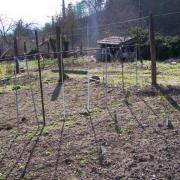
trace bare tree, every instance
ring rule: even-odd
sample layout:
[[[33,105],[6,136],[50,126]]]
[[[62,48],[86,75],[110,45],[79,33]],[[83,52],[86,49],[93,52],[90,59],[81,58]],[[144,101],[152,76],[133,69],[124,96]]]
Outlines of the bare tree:
[[[76,27],[77,29],[78,23],[77,18],[75,13],[74,12],[73,7],[71,2],[70,4],[68,4],[67,12],[66,21],[66,27],[67,31],[69,34],[71,41],[72,49],[74,49],[74,32]]]
[[[3,15],[0,15],[0,38],[2,38],[2,39],[6,44],[6,45],[10,46],[10,42],[8,40],[8,34],[14,27],[14,22],[9,18]]]
[[[90,12],[93,12],[98,13],[96,12],[101,11],[103,6],[105,2],[104,0],[83,0],[82,2],[86,4]]]

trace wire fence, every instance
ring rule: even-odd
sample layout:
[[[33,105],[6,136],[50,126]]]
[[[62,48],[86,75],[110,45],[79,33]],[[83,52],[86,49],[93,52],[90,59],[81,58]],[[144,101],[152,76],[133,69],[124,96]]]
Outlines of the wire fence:
[[[102,166],[104,162],[103,148],[99,139],[104,139],[104,133],[99,124],[107,126],[106,130],[110,130],[110,123],[118,135],[124,130],[130,132],[133,121],[133,127],[138,128],[143,131],[146,127],[143,120],[148,118],[142,114],[146,111],[150,111],[155,112],[149,105],[143,106],[136,103],[137,99],[142,98],[136,95],[139,89],[144,89],[151,85],[151,61],[141,57],[143,48],[149,49],[149,40],[145,43],[136,41],[129,44],[124,43],[120,45],[110,44],[115,36],[115,41],[125,41],[129,36],[129,31],[134,27],[139,27],[139,19],[117,24],[112,24],[106,27],[99,27],[97,31],[102,33],[97,36],[93,32],[92,28],[87,28],[79,30],[75,37],[77,49],[67,50],[62,49],[58,52],[43,52],[40,47],[40,53],[24,54],[19,56],[3,58],[0,64],[0,97],[3,101],[1,108],[2,113],[0,115],[1,123],[8,123],[13,124],[12,129],[18,129],[12,132],[23,136],[24,134],[32,139],[32,134],[34,127],[39,127],[43,126],[42,108],[41,104],[42,98],[40,91],[43,90],[44,97],[44,106],[46,121],[46,131],[53,129],[60,129],[59,147],[56,160],[57,166],[59,162],[59,158],[63,150],[64,131],[68,127],[72,128],[79,125],[79,120],[85,119],[89,121],[88,130],[94,139],[94,148],[97,153],[99,162]],[[165,86],[179,87],[180,84],[179,63],[165,62],[157,62],[157,76],[158,84]],[[58,56],[61,60],[61,67],[64,65],[64,73],[61,69],[61,82],[59,82],[59,67]],[[19,62],[20,74],[16,73],[16,63]],[[102,42],[97,46],[93,46],[99,39]],[[39,69],[42,74],[42,79],[39,78]],[[39,85],[39,81],[42,81],[42,90]],[[64,81],[64,74],[69,77]],[[40,65],[38,68],[38,59],[40,59]],[[69,121],[72,117],[73,120],[70,125]],[[140,19],[145,21],[148,17]],[[128,116],[132,116],[130,121]],[[8,154],[8,150],[4,153]]]
[[[99,141],[100,137],[97,134],[96,125],[93,121],[93,112],[106,112],[106,116],[104,114],[101,116],[112,119],[114,125],[117,133],[121,130],[118,125],[118,117],[123,116],[116,111],[126,105],[129,109],[136,127],[144,130],[145,127],[141,118],[138,118],[132,110],[129,98],[134,91],[148,87],[151,83],[151,63],[149,59],[144,59],[142,51],[149,51],[149,41],[143,42],[138,42],[137,39],[130,38],[133,27],[140,27],[146,29],[145,33],[149,34],[148,25],[148,17],[134,19],[124,22],[115,23],[104,26],[92,27],[86,26],[85,28],[77,29],[72,38],[74,41],[71,50],[65,50],[62,45],[60,51],[43,52],[41,47],[39,53],[27,54],[14,57],[9,57],[1,59],[0,68],[0,94],[2,102],[4,102],[4,106],[1,106],[3,112],[0,116],[4,124],[7,119],[14,124],[16,124],[17,132],[20,134],[26,131],[32,130],[32,128],[40,126],[43,122],[41,101],[43,101],[39,91],[43,90],[44,96],[44,107],[47,124],[49,128],[54,125],[61,128],[64,131],[68,123],[68,119],[72,117],[76,119],[83,118],[90,120],[90,128],[94,137],[100,162],[102,164],[101,158],[102,150]],[[157,62],[157,74],[158,84],[166,86],[180,86],[179,63],[165,62]],[[59,74],[58,57],[61,57],[61,67],[64,65],[64,73],[61,68],[61,83],[59,81]],[[16,73],[16,62],[19,62],[20,74]],[[39,79],[38,69],[42,74],[42,79]],[[64,80],[64,74],[68,76],[68,80]],[[39,81],[42,81],[42,90],[39,85]],[[40,65],[38,68],[38,59],[40,59]],[[63,139],[63,132],[61,134],[61,142]],[[138,113],[144,110],[138,109]]]

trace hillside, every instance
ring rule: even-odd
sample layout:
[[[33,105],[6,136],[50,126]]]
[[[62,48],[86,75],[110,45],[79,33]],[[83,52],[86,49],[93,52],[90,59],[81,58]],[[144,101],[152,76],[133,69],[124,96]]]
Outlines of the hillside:
[[[140,16],[147,16],[152,13],[155,14],[162,14],[172,12],[176,12],[180,11],[180,1],[178,0],[150,0],[152,1],[146,0],[117,0],[107,0],[104,12],[103,17],[105,17],[106,24],[122,21],[133,18],[137,18]],[[156,18],[156,30],[161,33],[168,35],[179,35],[180,29],[179,18],[180,20],[180,14],[170,16],[166,17],[162,17]],[[104,21],[101,17],[100,23]],[[139,2],[141,2],[140,6],[139,7]]]

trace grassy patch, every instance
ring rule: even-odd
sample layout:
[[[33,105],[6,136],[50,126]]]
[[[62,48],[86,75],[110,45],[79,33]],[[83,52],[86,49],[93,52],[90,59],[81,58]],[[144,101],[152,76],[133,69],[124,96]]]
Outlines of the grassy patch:
[[[136,62],[130,63],[124,63],[124,82],[126,87],[136,86],[136,77],[137,79],[137,84],[139,87],[143,87],[151,83],[151,65],[150,61],[144,61],[143,67],[138,61],[137,72],[137,78],[136,75]],[[180,82],[180,74],[179,70],[180,68],[180,64],[172,65],[168,63],[157,62],[157,71],[158,69],[157,81],[158,83],[166,86],[169,85],[178,85]],[[57,68],[57,59],[45,59],[44,61],[45,65],[45,69],[42,69],[42,77],[43,83],[50,83],[57,82],[59,77],[58,78],[58,73],[51,72],[52,68]],[[115,86],[122,85],[122,81],[121,64],[119,63],[114,64],[110,63],[108,65],[108,78],[107,80],[109,85]],[[13,87],[12,86],[13,83],[11,79],[13,72],[13,63],[0,63],[0,73],[1,79],[9,79],[6,83],[6,87],[0,86],[0,91],[1,93],[4,87],[4,91],[11,91]],[[85,66],[88,62],[86,58],[79,58],[74,60],[73,58],[64,58],[65,69],[79,69]],[[97,63],[95,67],[90,68],[90,75],[97,75],[100,77],[101,81],[105,78],[104,71],[105,68],[103,63]],[[28,61],[29,67],[31,74],[31,78],[34,82],[38,80],[37,61]],[[71,73],[73,74],[68,74],[69,77],[77,79],[86,77],[86,75],[79,74],[75,74]],[[28,81],[25,81],[24,84],[20,84],[22,89],[27,88]],[[25,64],[21,62],[21,66],[25,66]],[[21,83],[21,78],[20,81]]]

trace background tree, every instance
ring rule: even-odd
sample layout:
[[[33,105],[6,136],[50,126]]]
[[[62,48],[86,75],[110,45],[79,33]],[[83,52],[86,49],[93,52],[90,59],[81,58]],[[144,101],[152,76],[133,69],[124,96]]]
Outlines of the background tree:
[[[78,26],[77,16],[76,15],[73,9],[73,6],[71,2],[70,4],[68,4],[67,12],[66,21],[66,25],[67,31],[70,37],[71,44],[71,48],[74,49],[74,44],[75,38],[74,33],[75,35],[75,30]]]

